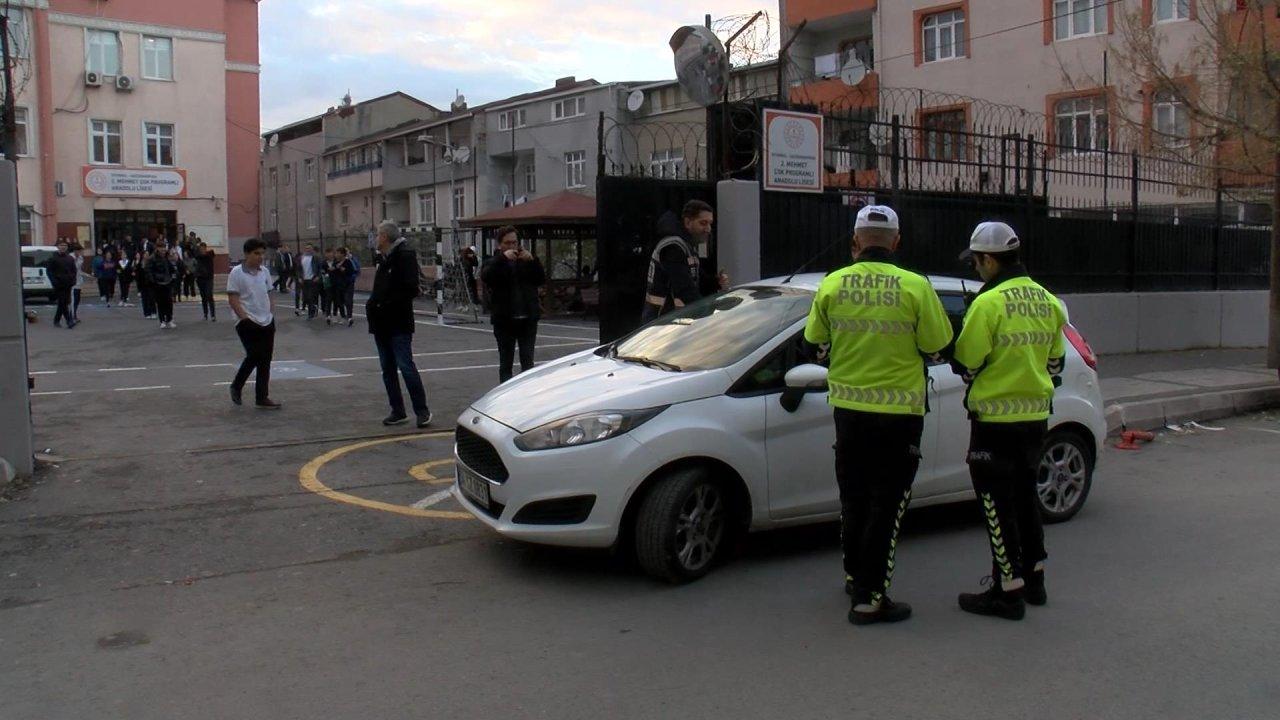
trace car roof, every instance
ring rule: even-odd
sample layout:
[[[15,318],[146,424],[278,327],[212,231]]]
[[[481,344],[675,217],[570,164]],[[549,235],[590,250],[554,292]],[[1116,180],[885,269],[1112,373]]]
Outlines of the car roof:
[[[827,273],[805,273],[796,275],[789,280],[785,275],[761,280],[748,285],[757,286],[787,286],[816,292],[823,279],[826,277]],[[926,275],[936,291],[945,292],[977,292],[982,286],[981,281],[964,279],[948,276]]]

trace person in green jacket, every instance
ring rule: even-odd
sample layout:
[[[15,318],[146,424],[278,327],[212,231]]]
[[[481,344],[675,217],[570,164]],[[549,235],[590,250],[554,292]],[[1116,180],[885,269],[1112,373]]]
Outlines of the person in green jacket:
[[[1047,430],[1055,390],[1065,362],[1064,326],[1068,318],[1060,301],[1029,277],[1020,260],[1020,240],[1009,225],[997,222],[979,223],[962,258],[970,259],[986,284],[968,307],[951,366],[968,384],[965,402],[972,424],[968,462],[974,487],[986,517],[993,567],[987,592],[960,594],[959,605],[967,612],[1016,620],[1023,618],[1026,604],[1042,605],[1048,602],[1043,579],[1046,554],[1036,485],[1039,457]]]
[[[887,595],[893,574],[897,535],[921,458],[920,446],[926,409],[927,360],[937,360],[953,338],[952,326],[928,278],[900,268],[893,255],[901,241],[897,213],[885,206],[862,207],[855,222],[854,263],[825,277],[816,294],[805,329],[806,342],[829,346],[828,402],[834,407],[836,475],[841,499],[841,529],[846,591],[853,598],[848,620],[857,625],[905,620],[912,613],[909,604],[893,602]]]

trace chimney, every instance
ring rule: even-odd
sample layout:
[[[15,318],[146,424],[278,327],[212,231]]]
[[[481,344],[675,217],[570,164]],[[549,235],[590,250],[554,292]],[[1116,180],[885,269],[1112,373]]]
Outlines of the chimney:
[[[555,81],[555,89],[559,90],[568,88],[576,84],[576,76],[568,76],[560,78]]]
[[[467,103],[464,95],[456,91],[456,96],[454,100],[451,104],[451,112],[459,112],[467,109]]]

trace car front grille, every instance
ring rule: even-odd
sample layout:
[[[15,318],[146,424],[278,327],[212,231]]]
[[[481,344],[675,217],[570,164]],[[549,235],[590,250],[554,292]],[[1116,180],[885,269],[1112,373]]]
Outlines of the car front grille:
[[[463,427],[458,426],[455,433],[455,440],[458,457],[466,466],[476,473],[495,482],[502,483],[509,479],[509,473],[497,451],[491,443],[480,436]]]

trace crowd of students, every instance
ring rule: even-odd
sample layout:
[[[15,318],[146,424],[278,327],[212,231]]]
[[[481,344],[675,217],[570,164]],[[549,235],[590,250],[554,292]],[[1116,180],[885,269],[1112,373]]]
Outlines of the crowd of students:
[[[292,285],[294,300],[294,312],[296,316],[306,315],[309,321],[323,314],[326,324],[345,322],[348,327],[354,325],[353,309],[356,280],[361,272],[359,260],[344,246],[325,249],[321,256],[312,243],[304,244],[302,254],[296,257],[285,247],[275,256],[272,269],[275,276],[275,287],[282,294],[287,293]]]
[[[96,281],[99,300],[106,308],[117,302],[120,307],[131,307],[130,291],[136,285],[144,319],[157,319],[163,329],[173,329],[173,303],[200,297],[204,321],[216,322],[216,307],[213,297],[213,281],[215,269],[215,251],[193,233],[171,247],[166,239],[136,241],[131,237],[125,237],[118,246],[112,242],[105,243],[92,255],[74,240],[59,239],[57,246],[60,254],[46,264],[60,308],[55,317],[55,326],[66,318],[68,329],[79,323],[78,309],[85,284],[90,277]]]

